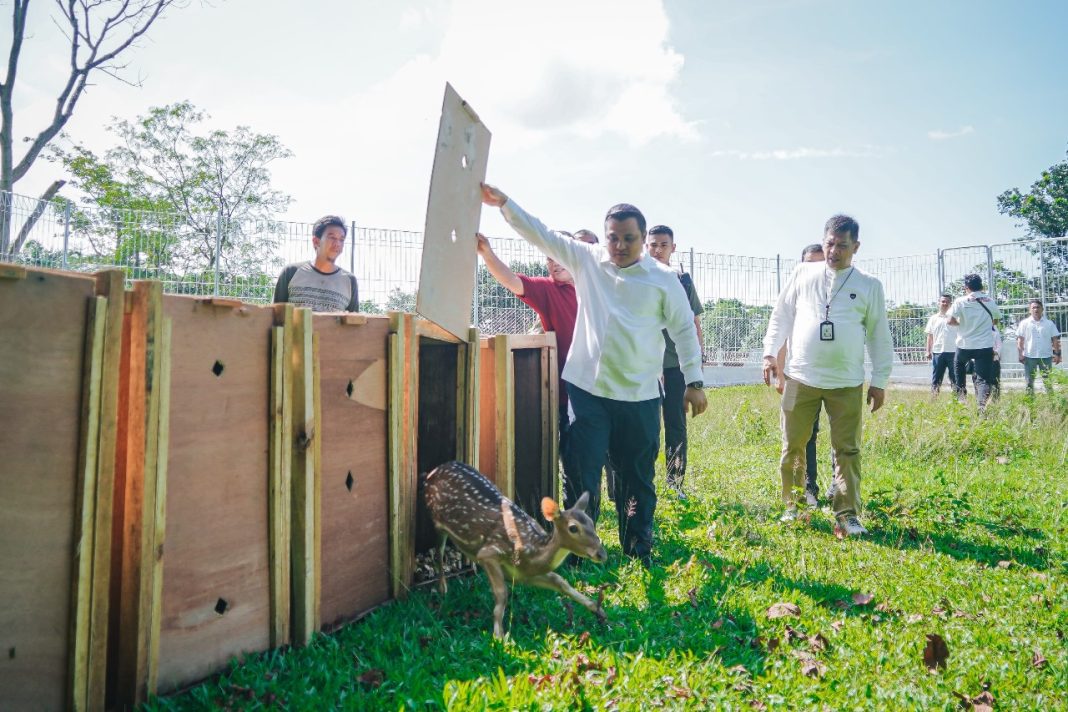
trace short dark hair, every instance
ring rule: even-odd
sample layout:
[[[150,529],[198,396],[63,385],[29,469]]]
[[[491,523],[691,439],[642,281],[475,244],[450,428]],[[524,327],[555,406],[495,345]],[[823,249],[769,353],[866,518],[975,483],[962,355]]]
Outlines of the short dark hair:
[[[943,298],[950,299],[951,301],[955,298],[953,296],[947,293],[943,293],[940,295],[940,299]]]
[[[574,238],[574,234],[570,232],[562,230],[556,230],[556,232],[569,238]]]
[[[1032,304],[1036,304],[1044,309],[1044,305],[1041,299],[1036,298],[1032,298],[1034,299],[1029,300],[1029,306]]]
[[[803,262],[807,256],[811,254],[818,253],[822,253],[823,249],[822,245],[818,243],[814,243],[807,246],[802,250],[801,257]]]
[[[828,219],[825,225],[824,234],[839,235],[848,235],[855,242],[859,240],[859,225],[855,219],[850,216],[842,214],[837,214]]]
[[[624,203],[615,205],[608,210],[605,217],[605,222],[611,219],[622,221],[632,218],[636,219],[640,231],[643,236],[646,234],[646,219],[639,209],[633,205]]]
[[[964,276],[963,281],[966,288],[972,291],[977,291],[982,290],[983,284],[981,276],[976,273],[969,273]]]
[[[347,236],[347,225],[342,217],[335,215],[327,215],[318,219],[313,226],[312,233],[315,238],[321,238],[329,226],[336,226],[342,229],[343,234]]]
[[[674,242],[674,234],[672,229],[665,225],[656,225],[648,230],[648,235],[668,235]]]

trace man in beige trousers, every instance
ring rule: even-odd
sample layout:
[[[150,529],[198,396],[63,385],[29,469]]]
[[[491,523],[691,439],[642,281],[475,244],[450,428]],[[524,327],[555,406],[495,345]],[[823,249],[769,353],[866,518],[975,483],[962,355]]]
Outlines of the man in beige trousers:
[[[873,365],[867,400],[873,413],[882,406],[892,364],[892,342],[888,324],[882,283],[851,264],[859,245],[859,224],[849,216],[835,215],[825,224],[824,262],[798,264],[781,293],[772,314],[764,341],[763,376],[769,386],[779,373],[775,355],[788,339],[790,344],[789,358],[784,368],[786,380],[781,407],[783,449],[780,465],[782,496],[787,509],[781,521],[788,522],[799,518],[799,506],[805,505],[805,447],[812,433],[812,424],[821,406],[828,412],[835,463],[833,507],[837,522],[836,530],[851,537],[868,533],[858,519],[862,508],[859,489],[861,476],[860,439],[864,394],[864,351],[866,345]]]

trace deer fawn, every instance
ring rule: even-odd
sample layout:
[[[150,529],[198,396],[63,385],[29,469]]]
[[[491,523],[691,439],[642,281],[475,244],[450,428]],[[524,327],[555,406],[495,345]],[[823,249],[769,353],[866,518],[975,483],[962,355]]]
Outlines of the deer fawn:
[[[506,576],[514,583],[523,583],[557,591],[575,600],[604,621],[605,615],[601,606],[580,593],[554,571],[571,552],[603,563],[608,557],[595,530],[595,525],[585,512],[589,493],[584,493],[570,510],[561,510],[553,499],[547,497],[542,500],[542,515],[554,524],[552,534],[547,534],[534,519],[503,495],[496,486],[475,469],[465,464],[453,461],[439,466],[426,475],[422,482],[425,501],[439,535],[437,562],[441,592],[445,593],[446,585],[442,563],[445,543],[450,537],[460,551],[486,571],[494,594],[494,636],[503,638],[503,621],[508,595]]]

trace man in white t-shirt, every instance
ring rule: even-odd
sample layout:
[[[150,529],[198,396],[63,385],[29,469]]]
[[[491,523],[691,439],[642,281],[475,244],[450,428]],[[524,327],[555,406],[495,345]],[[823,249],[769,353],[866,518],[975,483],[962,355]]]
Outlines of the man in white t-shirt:
[[[1034,391],[1035,370],[1041,372],[1046,393],[1052,393],[1051,375],[1053,365],[1061,363],[1060,332],[1056,325],[1044,315],[1044,308],[1041,300],[1035,299],[1029,303],[1030,316],[1022,320],[1017,328],[1017,341],[1019,360],[1024,366],[1027,394],[1032,395]]]
[[[948,371],[950,382],[955,391],[957,387],[955,370],[953,366],[956,348],[957,327],[950,325],[947,313],[954,299],[948,294],[942,294],[939,301],[939,311],[930,317],[925,328],[926,338],[926,358],[931,362],[932,370],[931,390],[933,394],[938,394],[945,375]]]
[[[978,274],[972,273],[964,276],[965,295],[956,299],[948,312],[948,324],[958,327],[954,365],[956,377],[956,391],[959,399],[963,402],[965,398],[965,375],[968,362],[973,360],[976,379],[976,392],[979,409],[984,409],[991,394],[991,389],[996,387],[997,381],[994,369],[994,349],[997,324],[1001,317],[1000,310],[992,298],[983,291],[982,279]]]
[[[832,505],[836,518],[836,532],[853,537],[868,533],[859,520],[861,502],[859,489],[861,477],[860,438],[864,400],[864,352],[867,347],[872,363],[871,381],[866,396],[873,413],[882,406],[891,369],[893,353],[882,282],[851,265],[859,244],[859,224],[849,216],[835,215],[825,225],[823,250],[826,262],[798,264],[778,297],[764,340],[763,376],[769,386],[778,373],[776,357],[784,342],[790,344],[785,370],[786,382],[781,402],[782,450],[780,469],[782,496],[787,509],[781,521],[796,521],[805,502],[805,448],[821,405],[828,413],[835,464]]]

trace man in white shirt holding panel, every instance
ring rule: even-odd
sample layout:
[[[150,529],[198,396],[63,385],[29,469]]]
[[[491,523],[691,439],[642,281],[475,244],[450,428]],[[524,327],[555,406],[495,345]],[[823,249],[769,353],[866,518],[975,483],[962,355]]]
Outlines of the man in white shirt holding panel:
[[[966,295],[956,299],[948,312],[948,324],[958,327],[954,365],[956,376],[957,397],[963,402],[966,395],[965,386],[966,368],[969,361],[973,361],[977,402],[980,410],[984,410],[992,389],[998,384],[995,369],[995,342],[997,338],[997,324],[1001,317],[1000,310],[992,298],[983,292],[982,278],[977,274],[971,273],[964,276],[964,288]]]
[[[650,566],[653,538],[652,529],[656,500],[654,468],[659,448],[661,391],[659,383],[665,346],[662,330],[666,329],[675,344],[687,387],[682,399],[696,417],[708,406],[703,390],[701,356],[692,309],[677,275],[645,253],[646,225],[644,216],[631,204],[616,205],[605,215],[605,246],[589,244],[553,233],[497,188],[483,184],[482,202],[500,208],[505,219],[523,238],[569,270],[573,276],[578,299],[578,314],[571,349],[562,375],[572,409],[565,474],[570,484],[565,493],[565,507],[585,491],[590,493],[589,515],[596,523],[599,512],[600,476],[606,450],[617,475],[615,499],[622,552]]]
[[[950,325],[948,311],[954,299],[948,294],[942,294],[939,300],[939,311],[930,317],[925,328],[926,338],[926,357],[932,364],[931,394],[938,394],[947,370],[952,388],[957,391],[956,374],[954,364],[956,345],[957,327]]]
[[[826,222],[824,236],[825,263],[799,263],[777,299],[764,341],[763,377],[768,386],[777,376],[776,354],[788,339],[791,349],[784,369],[786,379],[781,406],[781,416],[783,447],[780,468],[783,501],[787,507],[782,522],[796,521],[805,502],[805,446],[811,435],[813,421],[822,404],[828,415],[835,466],[832,506],[836,517],[836,535],[857,536],[868,533],[858,519],[862,508],[859,489],[861,477],[860,454],[861,421],[864,402],[864,351],[866,345],[872,362],[872,373],[866,399],[873,413],[883,405],[892,362],[893,351],[882,282],[851,265],[859,244],[859,225],[851,216],[835,215]]]
[[[1017,327],[1017,341],[1019,360],[1024,366],[1027,395],[1033,395],[1036,370],[1041,372],[1046,393],[1052,393],[1052,365],[1061,363],[1060,332],[1056,325],[1044,315],[1044,308],[1041,300],[1033,299],[1029,305],[1030,316],[1022,320]]]

